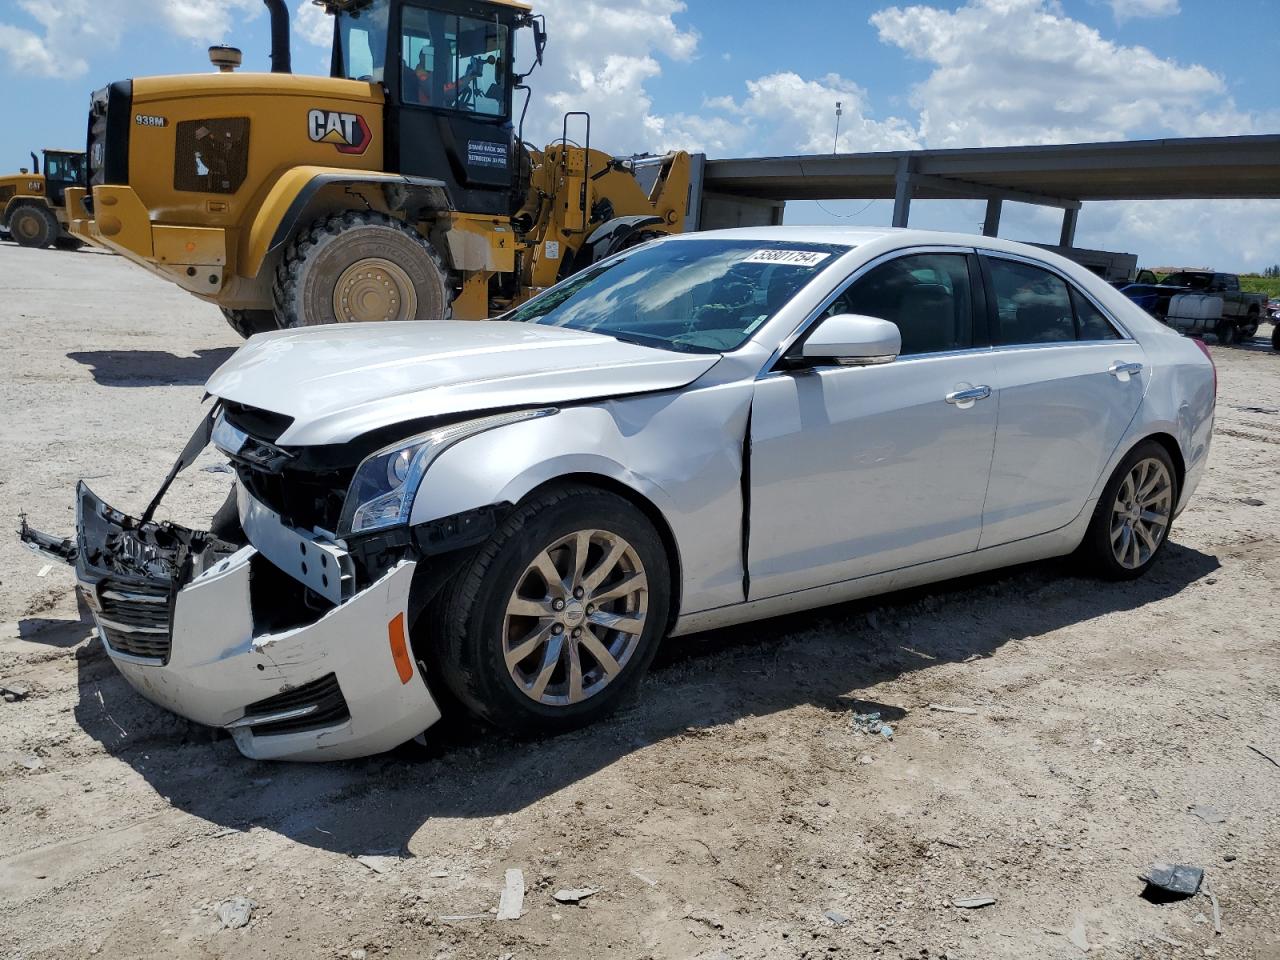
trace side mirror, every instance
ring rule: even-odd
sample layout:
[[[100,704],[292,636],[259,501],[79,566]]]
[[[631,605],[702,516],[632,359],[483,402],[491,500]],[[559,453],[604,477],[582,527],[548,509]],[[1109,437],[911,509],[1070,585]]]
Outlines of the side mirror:
[[[543,57],[547,41],[547,37],[544,22],[540,16],[532,22],[535,42],[536,63],[540,65],[543,63]]]
[[[850,314],[839,314],[824,319],[804,342],[800,356],[807,360],[831,362],[846,365],[870,365],[887,363],[896,359],[901,350],[901,333],[896,324],[879,318]]]

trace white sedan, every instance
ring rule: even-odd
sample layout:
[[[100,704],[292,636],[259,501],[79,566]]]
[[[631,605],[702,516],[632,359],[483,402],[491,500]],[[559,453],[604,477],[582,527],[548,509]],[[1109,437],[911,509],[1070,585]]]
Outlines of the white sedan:
[[[1206,467],[1217,385],[1204,344],[1174,334],[1084,268],[1040,249],[990,238],[911,231],[793,227],[725,231],[656,240],[593,266],[491,323],[433,322],[312,327],[255,336],[209,380],[214,405],[177,463],[180,470],[212,438],[238,471],[234,499],[206,532],[123,515],[80,486],[78,536],[66,542],[26,529],[30,544],[72,560],[108,653],[141,695],[198,722],[229,729],[247,756],[320,760],[378,752],[423,732],[451,702],[518,734],[557,732],[600,718],[635,688],[662,639],[1076,551],[1099,578],[1137,578],[1156,561]]]

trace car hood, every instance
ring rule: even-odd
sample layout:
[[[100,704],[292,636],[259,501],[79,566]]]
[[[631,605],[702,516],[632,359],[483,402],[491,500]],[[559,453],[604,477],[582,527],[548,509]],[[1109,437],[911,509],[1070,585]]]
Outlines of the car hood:
[[[698,378],[720,360],[720,354],[685,354],[623,342],[604,335],[550,326],[500,321],[427,321],[334,325],[256,335],[213,374],[206,387],[216,397],[286,415],[294,420],[277,442],[292,446],[341,443],[374,429],[421,418],[514,407],[546,405],[679,388]]]

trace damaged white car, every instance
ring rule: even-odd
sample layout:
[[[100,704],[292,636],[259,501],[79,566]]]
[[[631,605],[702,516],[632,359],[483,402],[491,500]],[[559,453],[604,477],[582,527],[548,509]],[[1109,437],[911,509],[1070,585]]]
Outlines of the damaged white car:
[[[655,241],[593,266],[491,323],[441,322],[331,326],[257,335],[208,381],[213,406],[175,466],[176,474],[211,440],[237,471],[234,504],[200,532],[124,513],[80,485],[77,536],[66,541],[25,528],[28,544],[72,562],[109,656],[140,694],[192,721],[228,729],[248,757],[320,760],[382,752],[427,730],[448,701],[518,734],[560,731],[599,718],[636,686],[663,638],[1079,550],[1100,577],[1137,577],[1153,563],[1206,467],[1217,383],[1204,346],[1171,332],[1083,268],[1034,247],[965,235],[795,227],[727,231]]]

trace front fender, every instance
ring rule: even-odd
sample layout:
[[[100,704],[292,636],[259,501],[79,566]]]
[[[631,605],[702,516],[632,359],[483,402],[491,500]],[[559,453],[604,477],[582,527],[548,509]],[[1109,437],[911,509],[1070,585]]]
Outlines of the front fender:
[[[246,277],[257,277],[268,256],[287,242],[297,229],[325,213],[332,212],[324,201],[325,189],[331,187],[345,188],[363,186],[376,188],[388,210],[450,209],[451,204],[443,181],[382,172],[317,166],[298,166],[290,169],[275,182],[259,207],[245,236],[240,273]]]
[[[742,601],[742,452],[751,384],[736,384],[676,394],[655,394],[565,409],[553,416],[526,421],[478,434],[449,447],[431,464],[413,505],[410,522],[414,526],[499,503],[517,503],[536,488],[559,478],[603,477],[628,489],[656,509],[674,539],[682,580],[681,597],[685,609],[693,610]]]

